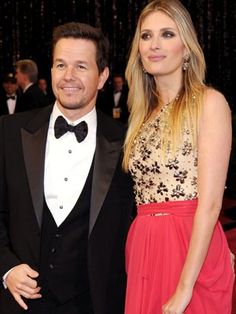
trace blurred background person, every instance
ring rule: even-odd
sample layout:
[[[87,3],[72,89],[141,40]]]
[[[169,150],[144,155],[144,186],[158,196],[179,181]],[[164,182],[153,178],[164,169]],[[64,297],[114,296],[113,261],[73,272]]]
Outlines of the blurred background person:
[[[49,87],[48,84],[47,80],[46,79],[42,77],[43,78],[39,78],[38,82],[38,86],[42,91],[47,98],[50,104],[54,103],[55,99],[55,98],[52,93],[52,92]]]
[[[127,123],[129,115],[127,104],[128,89],[126,83],[125,85],[125,80],[122,74],[114,74],[113,78],[112,79],[112,83],[109,85],[100,93],[99,98],[98,107],[106,114],[123,123]]]
[[[4,77],[2,85],[3,88],[1,93],[0,100],[0,115],[11,114],[22,111],[21,104],[21,93],[19,90],[16,79],[14,75],[14,73],[9,73],[4,76]]]
[[[16,78],[18,86],[23,90],[22,99],[22,111],[43,107],[48,105],[49,101],[37,84],[38,76],[38,68],[36,63],[33,60],[27,59],[17,61],[16,66]]]
[[[38,87],[42,90],[45,95],[47,95],[47,89],[48,87],[46,79],[42,78],[41,77],[38,81]]]

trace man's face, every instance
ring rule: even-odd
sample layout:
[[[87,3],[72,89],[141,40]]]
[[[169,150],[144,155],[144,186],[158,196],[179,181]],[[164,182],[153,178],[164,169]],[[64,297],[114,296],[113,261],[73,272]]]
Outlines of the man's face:
[[[119,76],[115,76],[113,79],[114,90],[115,89],[117,91],[121,91],[123,86],[124,82],[123,78]]]
[[[25,86],[25,82],[26,74],[22,73],[19,69],[20,68],[16,68],[16,72],[15,77],[17,81],[18,86],[21,86],[19,87],[24,88]]]
[[[47,83],[45,79],[39,79],[38,82],[38,87],[44,92],[48,91],[47,90]]]
[[[11,95],[15,94],[18,87],[16,83],[8,82],[4,82],[3,85],[3,87],[7,95]]]
[[[52,76],[52,86],[57,102],[59,109],[69,118],[75,120],[92,110],[95,105],[98,90],[102,88],[108,76],[109,72],[107,67],[102,73],[99,73],[96,61],[96,46],[92,41],[83,39],[63,38],[58,41],[54,49],[53,64],[51,72]]]

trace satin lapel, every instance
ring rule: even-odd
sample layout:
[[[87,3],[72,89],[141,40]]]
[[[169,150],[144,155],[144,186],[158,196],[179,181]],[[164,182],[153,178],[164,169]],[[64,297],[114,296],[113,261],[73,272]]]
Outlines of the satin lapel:
[[[41,126],[36,129],[34,124],[34,130],[25,129],[21,129],[21,132],[23,151],[26,171],[28,179],[32,200],[33,205],[37,220],[40,228],[41,227],[43,207],[44,191],[44,169],[45,151],[47,135],[49,118],[50,112],[45,120],[45,114],[43,121],[41,119]]]
[[[89,235],[90,235],[95,223],[104,201],[110,185],[115,171],[120,154],[121,147],[123,143],[122,141],[109,142],[102,134],[98,134],[97,138],[96,151],[95,155],[93,176],[92,191],[91,199],[90,216]]]

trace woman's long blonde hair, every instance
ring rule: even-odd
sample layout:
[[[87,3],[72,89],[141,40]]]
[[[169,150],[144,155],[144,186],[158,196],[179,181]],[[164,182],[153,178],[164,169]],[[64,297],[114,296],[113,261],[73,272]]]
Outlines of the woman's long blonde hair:
[[[143,71],[139,53],[139,45],[141,26],[145,18],[150,14],[157,11],[161,11],[173,19],[177,26],[182,41],[187,50],[189,57],[189,65],[187,70],[183,72],[183,79],[182,86],[177,99],[174,103],[171,111],[167,119],[167,125],[171,126],[171,134],[167,130],[162,133],[162,142],[164,150],[167,146],[167,139],[169,138],[171,143],[178,143],[184,120],[191,130],[194,145],[196,142],[198,127],[198,119],[203,97],[205,86],[204,82],[205,78],[205,59],[201,48],[198,42],[197,37],[190,15],[184,6],[177,0],[156,0],[148,4],[141,13],[138,22],[130,53],[125,75],[129,86],[128,105],[130,111],[129,126],[124,146],[124,154],[123,167],[127,172],[130,155],[134,141],[142,125],[150,116],[159,103],[155,82],[153,76]]]

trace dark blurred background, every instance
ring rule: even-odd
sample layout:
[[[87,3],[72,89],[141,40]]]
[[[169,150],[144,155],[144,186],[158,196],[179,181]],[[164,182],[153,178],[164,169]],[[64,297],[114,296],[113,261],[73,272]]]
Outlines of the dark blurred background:
[[[111,73],[124,72],[130,45],[134,32],[138,16],[141,10],[149,1],[135,0],[21,0],[0,0],[0,80],[6,72],[13,71],[15,63],[18,59],[30,58],[37,62],[39,69],[39,76],[44,77],[50,82],[51,48],[51,38],[53,27],[62,23],[72,21],[85,22],[102,29],[109,39],[111,46]],[[236,1],[232,0],[182,0],[183,3],[191,13],[199,38],[205,54],[207,65],[207,82],[224,93],[234,114],[232,118],[236,121],[235,115],[236,109]],[[236,182],[232,184],[236,177],[235,139],[234,138],[229,175],[229,192],[235,189],[230,186],[236,186]],[[235,121],[234,123],[234,135],[235,133]]]
[[[52,30],[54,26],[70,21],[78,21],[88,23],[102,29],[109,39],[111,44],[111,71],[120,72],[124,71],[130,44],[133,36],[137,18],[141,10],[149,1],[135,0],[23,0],[0,0],[0,78],[5,72],[11,71],[17,59],[32,58],[38,65],[41,76],[50,76],[50,46]],[[235,111],[236,95],[235,83],[236,79],[236,0],[182,0],[183,4],[187,7],[191,14],[202,46],[207,60],[207,81],[225,94],[233,110]]]

